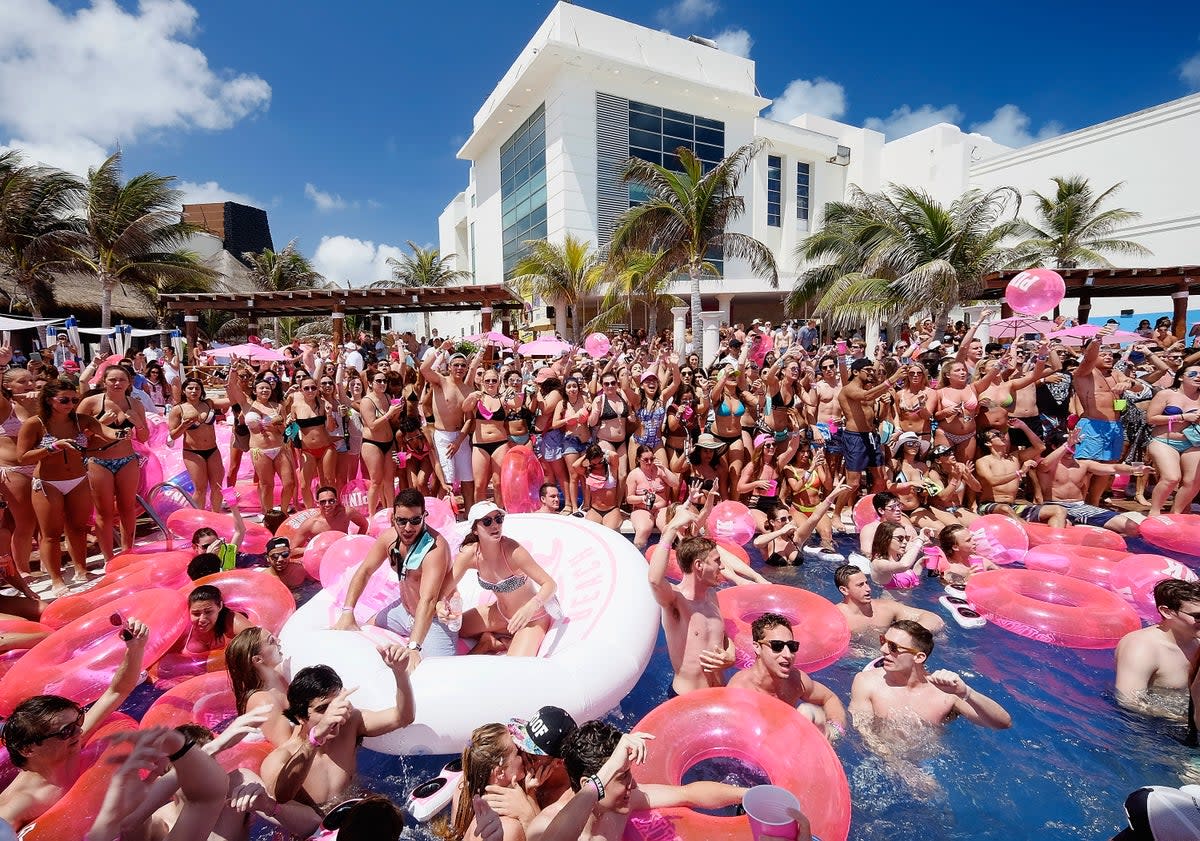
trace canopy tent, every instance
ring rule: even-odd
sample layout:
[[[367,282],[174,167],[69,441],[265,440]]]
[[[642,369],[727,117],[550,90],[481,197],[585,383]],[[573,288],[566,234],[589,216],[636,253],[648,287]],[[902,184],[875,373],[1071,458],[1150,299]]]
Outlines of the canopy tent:
[[[127,334],[135,338],[156,337],[160,336],[164,331],[157,329],[135,328],[130,328]],[[118,325],[110,328],[77,328],[79,333],[98,336],[106,336],[111,335],[122,326]]]
[[[24,329],[34,329],[45,326],[51,325],[62,324],[65,319],[35,320],[31,320],[16,318],[9,316],[0,316],[0,330],[5,331],[12,331]]]

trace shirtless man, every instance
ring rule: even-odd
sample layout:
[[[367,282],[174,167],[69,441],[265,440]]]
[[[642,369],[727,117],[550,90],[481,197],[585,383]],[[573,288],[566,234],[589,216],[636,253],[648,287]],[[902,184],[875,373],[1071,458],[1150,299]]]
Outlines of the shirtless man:
[[[373,623],[409,638],[407,665],[410,672],[420,664],[422,656],[453,656],[457,650],[458,633],[447,625],[451,617],[445,608],[439,617],[439,605],[445,606],[455,590],[450,567],[448,545],[445,538],[425,525],[425,505],[423,496],[416,489],[406,489],[397,494],[393,510],[392,526],[381,534],[354,573],[339,618],[333,628],[340,630],[360,630],[353,610],[374,572],[387,560],[399,580],[400,598],[377,614]]]
[[[820,728],[831,741],[845,734],[846,715],[842,702],[828,687],[814,680],[806,673],[793,665],[800,644],[795,641],[791,623],[782,615],[767,612],[751,623],[752,639],[757,659],[750,668],[739,671],[729,680],[728,687],[735,688],[740,687],[772,696],[794,707]]]
[[[1002,514],[1016,519],[1044,523],[1057,528],[1066,527],[1066,509],[1051,503],[1040,505],[1017,499],[1017,494],[1026,475],[1038,465],[1037,459],[1027,459],[1023,464],[1013,452],[1010,435],[1003,429],[990,429],[983,434],[987,454],[978,459],[975,465],[975,474],[982,487],[977,496],[977,514]],[[1044,448],[1042,441],[1022,419],[1012,417],[1009,425],[1021,429],[1034,443],[1034,451],[1040,453]]]
[[[887,393],[907,375],[903,370],[877,384],[875,364],[869,359],[859,359],[851,367],[851,379],[839,390],[838,403],[845,418],[845,426],[841,436],[846,479],[851,491],[842,498],[846,504],[853,505],[857,500],[864,472],[870,472],[872,491],[881,491],[884,486],[884,469],[886,461],[877,431],[876,399]]]
[[[862,570],[851,564],[843,564],[834,571],[834,582],[844,598],[837,606],[847,620],[852,635],[884,630],[897,620],[908,620],[917,622],[931,632],[940,631],[944,626],[943,620],[935,614],[925,610],[912,607],[894,599],[882,599],[878,601],[873,600],[870,579]]]
[[[356,775],[358,746],[362,738],[386,734],[407,726],[414,721],[414,700],[408,673],[409,650],[398,644],[382,650],[381,656],[393,674],[396,684],[395,706],[386,710],[366,711],[354,708],[348,697],[358,688],[345,689],[335,670],[325,665],[302,668],[293,678],[287,692],[288,706],[285,715],[297,727],[291,739],[273,750],[262,763],[261,777],[271,795],[280,803],[298,800],[319,809],[337,801],[351,786]]]
[[[1042,487],[1044,499],[1057,503],[1066,510],[1069,523],[1102,527],[1124,535],[1136,535],[1140,524],[1146,518],[1142,514],[1134,512],[1121,513],[1089,504],[1083,499],[1084,489],[1088,487],[1089,478],[1100,476],[1106,479],[1119,474],[1137,476],[1145,472],[1145,466],[1135,467],[1123,464],[1109,464],[1091,460],[1077,460],[1077,452],[1083,450],[1081,422],[1068,435],[1065,442],[1046,456],[1037,467],[1037,478]]]
[[[999,704],[968,686],[957,673],[942,669],[928,674],[924,666],[934,647],[933,634],[918,622],[900,620],[891,624],[880,638],[883,655],[881,667],[858,673],[852,684],[850,710],[855,727],[865,731],[873,720],[888,720],[904,713],[914,714],[929,725],[943,725],[959,715],[974,723],[994,729],[1005,729],[1011,726],[1011,716]]]
[[[1143,694],[1149,689],[1184,690],[1188,688],[1189,669],[1200,648],[1200,584],[1170,578],[1159,582],[1154,589],[1155,604],[1161,620],[1155,625],[1131,632],[1122,638],[1115,651],[1117,701],[1123,706],[1140,711],[1166,715],[1162,709],[1144,703]]]
[[[447,340],[438,354],[427,354],[420,367],[423,378],[432,387],[435,424],[434,443],[447,488],[452,488],[455,481],[459,481],[463,500],[463,510],[468,510],[474,503],[474,484],[469,433],[463,431],[463,414],[462,405],[468,395],[485,346],[473,359],[469,366],[467,360],[461,353],[449,356],[449,376],[438,371],[454,348],[454,342]]]
[[[357,527],[359,534],[367,534],[368,521],[362,513],[356,510],[347,509],[340,499],[336,489],[330,486],[322,486],[316,491],[317,515],[306,520],[297,528],[291,541],[294,546],[293,555],[297,558],[302,557],[311,539],[324,532],[335,531],[351,534],[351,525]]]
[[[540,505],[535,513],[558,514],[562,511],[562,496],[558,487],[552,482],[548,482],[541,485],[539,492]]]
[[[802,392],[802,399],[808,415],[808,420],[815,428],[820,437],[819,443],[823,443],[830,468],[835,474],[840,472],[841,454],[840,437],[834,433],[842,415],[838,397],[845,372],[844,363],[840,364],[836,355],[822,355],[817,362],[817,379],[811,389]]]
[[[1125,441],[1121,415],[1125,403],[1124,392],[1133,385],[1130,379],[1114,368],[1116,352],[1103,346],[1104,339],[1116,328],[1110,325],[1101,329],[1089,343],[1074,374],[1073,388],[1080,407],[1080,417],[1076,428],[1083,435],[1077,455],[1080,460],[1111,463],[1118,462],[1124,450]],[[1103,473],[1091,473],[1087,476],[1088,484],[1079,486],[1087,493],[1083,497],[1090,505],[1097,506],[1113,474]]]
[[[55,695],[37,695],[20,702],[4,724],[4,742],[12,762],[19,770],[14,780],[0,795],[0,818],[8,822],[17,831],[36,819],[63,797],[79,776],[81,748],[88,739],[123,702],[140,682],[143,657],[149,631],[146,625],[131,617],[122,629],[128,637],[125,654],[105,693],[85,712],[74,701]],[[120,633],[114,628],[112,634]]]
[[[669,697],[723,684],[723,670],[732,665],[735,657],[733,644],[726,634],[724,622],[717,603],[716,589],[723,581],[721,557],[713,540],[702,537],[691,537],[682,541],[677,548],[677,558],[684,579],[673,586],[665,577],[671,547],[678,532],[695,519],[695,515],[681,509],[667,526],[651,557],[648,572],[648,579],[656,600],[661,607],[662,623],[674,672]]]

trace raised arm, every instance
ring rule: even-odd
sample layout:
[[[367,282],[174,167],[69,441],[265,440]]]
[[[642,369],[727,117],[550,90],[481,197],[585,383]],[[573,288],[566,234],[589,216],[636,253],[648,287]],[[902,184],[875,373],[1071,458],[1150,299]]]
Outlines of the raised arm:
[[[361,710],[362,732],[363,736],[374,736],[383,735],[408,726],[415,720],[415,701],[409,675],[408,661],[411,655],[416,653],[401,645],[393,645],[380,651],[382,659],[392,672],[397,686],[394,707],[389,709],[376,711]]]

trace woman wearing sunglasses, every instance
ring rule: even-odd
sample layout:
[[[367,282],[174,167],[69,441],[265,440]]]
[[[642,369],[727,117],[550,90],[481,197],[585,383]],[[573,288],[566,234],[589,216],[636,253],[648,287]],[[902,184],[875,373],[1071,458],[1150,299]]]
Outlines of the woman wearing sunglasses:
[[[306,507],[313,507],[312,481],[315,476],[319,476],[319,484],[340,487],[336,480],[337,456],[333,434],[337,429],[336,409],[329,400],[321,396],[318,380],[310,375],[300,380],[296,390],[290,393],[284,403],[283,410],[289,424],[295,423],[299,430],[302,465],[301,495]],[[334,375],[333,365],[326,365],[324,375],[332,379]]]
[[[922,550],[934,541],[925,531],[918,533],[916,537],[911,537],[902,524],[886,522],[880,524],[875,532],[871,547],[871,576],[873,581],[886,589],[910,589],[920,585],[920,571],[924,563]]]
[[[1147,450],[1158,477],[1152,495],[1149,516],[1154,516],[1161,513],[1173,491],[1178,489],[1171,511],[1175,513],[1186,513],[1200,488],[1200,365],[1192,364],[1183,368],[1175,377],[1174,387],[1160,391],[1151,401],[1147,409],[1147,420],[1151,427],[1151,437]]]
[[[82,453],[88,445],[89,437],[82,429],[76,411],[80,397],[69,380],[56,380],[46,384],[42,390],[39,414],[24,421],[18,434],[17,448],[20,464],[37,466],[32,482],[33,504],[41,535],[39,556],[51,579],[52,595],[61,595],[67,588],[61,572],[62,539],[65,532],[68,551],[79,582],[93,578],[86,568],[86,554],[88,523],[93,510]]]
[[[495,490],[496,500],[502,504],[501,486],[498,478],[509,440],[504,402],[500,394],[500,375],[495,369],[487,368],[481,370],[478,390],[472,392],[462,401],[463,432],[470,430],[472,469],[476,496],[485,496],[494,474],[497,478]]]
[[[392,400],[389,396],[387,375],[382,371],[378,371],[369,378],[370,392],[359,401],[359,411],[362,419],[363,437],[362,459],[369,477],[368,502],[368,514],[372,514],[381,508],[389,508],[394,504],[395,490],[395,463],[390,454],[395,443],[394,435],[405,406],[404,401],[400,399]]]
[[[281,507],[291,510],[295,492],[295,472],[290,449],[284,445],[284,411],[282,407],[282,392],[277,375],[268,372],[257,376],[252,397],[248,397],[243,392],[238,378],[230,378],[228,385],[230,399],[247,407],[243,416],[250,433],[250,452],[257,479],[261,511],[265,513],[274,507],[274,493],[277,476],[281,485],[279,497]]]
[[[549,610],[556,610],[556,583],[517,541],[503,536],[502,529],[506,513],[491,502],[480,502],[471,507],[467,520],[468,531],[453,565],[453,579],[456,586],[468,569],[476,569],[481,588],[495,594],[495,603],[464,611],[460,636],[481,638],[473,653],[505,651],[511,656],[535,657],[553,620]]]

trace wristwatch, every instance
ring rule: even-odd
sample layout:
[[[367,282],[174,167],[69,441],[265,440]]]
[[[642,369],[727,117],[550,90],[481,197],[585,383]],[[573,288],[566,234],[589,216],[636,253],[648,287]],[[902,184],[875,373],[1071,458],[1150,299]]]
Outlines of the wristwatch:
[[[407,649],[413,651],[420,652],[422,649],[422,645],[415,641],[410,640],[407,645]]]

